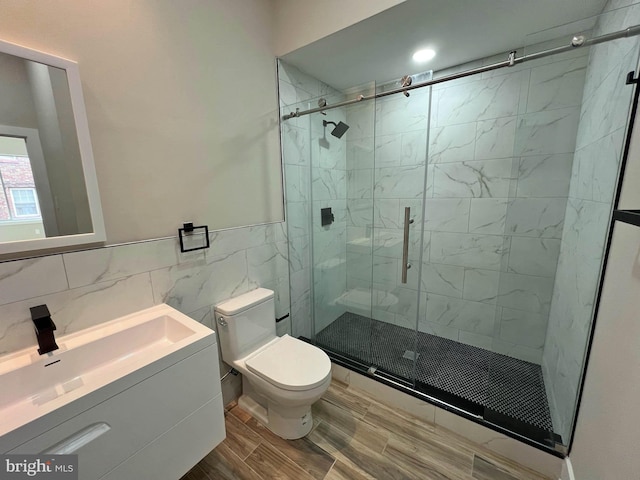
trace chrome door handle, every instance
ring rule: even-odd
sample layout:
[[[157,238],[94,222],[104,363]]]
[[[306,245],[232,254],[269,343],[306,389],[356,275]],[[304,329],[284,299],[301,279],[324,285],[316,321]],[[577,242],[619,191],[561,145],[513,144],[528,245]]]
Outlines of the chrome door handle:
[[[413,219],[410,218],[410,207],[405,207],[404,222],[403,248],[402,257],[402,266],[401,283],[406,284],[407,282],[407,271],[411,266],[408,262],[409,235],[409,226],[413,223]]]

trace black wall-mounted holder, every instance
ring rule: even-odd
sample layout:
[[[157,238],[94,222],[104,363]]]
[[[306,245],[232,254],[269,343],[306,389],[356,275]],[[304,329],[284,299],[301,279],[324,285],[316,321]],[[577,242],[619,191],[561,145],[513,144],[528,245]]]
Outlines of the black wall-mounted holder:
[[[178,234],[181,252],[187,252],[205,249],[210,247],[208,226],[194,226],[193,223],[184,223],[182,228],[178,228]]]
[[[323,226],[327,226],[332,224],[335,220],[334,213],[333,215],[332,210],[329,206],[329,208],[321,208],[321,225]]]

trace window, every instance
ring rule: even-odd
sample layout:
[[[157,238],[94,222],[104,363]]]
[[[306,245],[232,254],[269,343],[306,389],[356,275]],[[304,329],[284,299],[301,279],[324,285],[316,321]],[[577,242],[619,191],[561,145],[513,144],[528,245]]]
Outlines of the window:
[[[35,217],[40,215],[39,207],[35,188],[12,188],[10,191],[13,202],[13,213],[16,218],[31,217]]]

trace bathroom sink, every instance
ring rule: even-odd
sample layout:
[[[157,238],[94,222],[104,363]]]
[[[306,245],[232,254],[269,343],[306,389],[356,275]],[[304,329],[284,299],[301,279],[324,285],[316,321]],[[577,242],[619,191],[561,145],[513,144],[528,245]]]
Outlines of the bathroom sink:
[[[93,393],[92,405],[115,394],[105,387],[127,377],[131,377],[128,382],[121,383],[119,391],[126,388],[166,367],[157,363],[181,350],[183,356],[215,343],[215,332],[168,306],[163,304],[80,331],[56,338],[60,349],[45,355],[38,355],[34,336],[34,346],[0,357],[0,437],[64,407]],[[142,374],[138,373],[153,364],[159,364]],[[80,405],[64,417],[84,408]],[[173,355],[172,362],[180,360]]]

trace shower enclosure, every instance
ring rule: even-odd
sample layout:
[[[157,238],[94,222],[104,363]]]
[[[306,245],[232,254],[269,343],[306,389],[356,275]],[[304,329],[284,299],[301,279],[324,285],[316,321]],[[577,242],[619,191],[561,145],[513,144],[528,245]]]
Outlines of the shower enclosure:
[[[626,75],[638,67],[638,36],[574,50],[418,89],[297,117],[288,114],[401,87],[401,83],[371,84],[341,92],[281,61],[279,69],[291,289],[292,333],[322,347],[338,363],[507,432],[515,433],[544,448],[561,451],[570,438],[594,304],[633,90],[624,84]],[[602,15],[587,36],[593,37],[635,25],[634,12],[623,9]],[[472,68],[464,65],[448,71],[413,75],[414,84]],[[481,60],[483,66],[504,60],[505,55]],[[527,47],[524,54],[548,48],[547,44]]]

